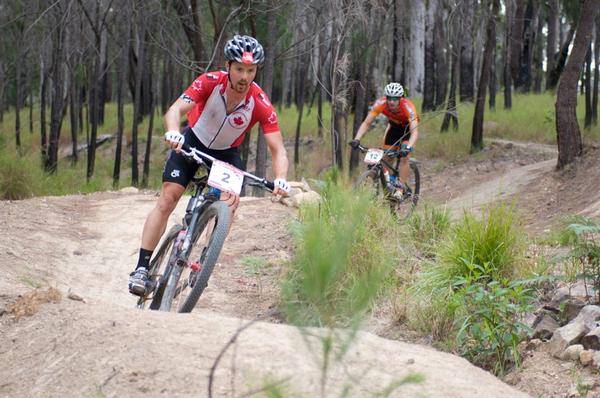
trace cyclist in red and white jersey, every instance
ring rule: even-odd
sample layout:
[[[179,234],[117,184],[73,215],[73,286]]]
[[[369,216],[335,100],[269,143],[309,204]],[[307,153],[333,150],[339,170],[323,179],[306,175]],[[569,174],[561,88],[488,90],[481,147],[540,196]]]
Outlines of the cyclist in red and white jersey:
[[[189,162],[179,153],[183,142],[242,170],[242,162],[238,148],[251,128],[258,122],[262,128],[266,143],[271,153],[275,188],[272,194],[286,196],[291,188],[286,180],[288,169],[288,159],[279,128],[276,111],[263,91],[254,81],[258,66],[264,62],[265,55],[262,47],[257,40],[249,36],[236,35],[225,44],[226,71],[208,72],[199,76],[171,106],[164,116],[166,142],[173,150],[166,163],[162,178],[163,184],[157,204],[148,216],[144,225],[138,263],[129,280],[129,291],[137,296],[145,294],[150,259],[166,227],[168,219],[198,168],[198,164]],[[239,203],[239,196],[222,192],[220,198],[228,204],[233,214]],[[181,118],[187,113],[188,125],[180,134],[179,127]]]
[[[384,114],[388,119],[389,123],[384,133],[383,148],[388,149],[400,149],[406,156],[401,158],[400,163],[400,180],[405,183],[409,175],[409,159],[410,155],[413,151],[418,138],[418,125],[420,120],[414,105],[410,100],[404,97],[404,89],[400,83],[392,82],[387,85],[384,90],[385,96],[377,100],[356,133],[355,137],[350,144],[353,148],[357,148],[360,143],[360,139],[366,134],[376,117],[380,114]]]

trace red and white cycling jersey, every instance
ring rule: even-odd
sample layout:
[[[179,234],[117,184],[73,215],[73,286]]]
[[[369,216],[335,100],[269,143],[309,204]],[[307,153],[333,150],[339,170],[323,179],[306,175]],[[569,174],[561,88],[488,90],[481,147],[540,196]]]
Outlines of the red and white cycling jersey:
[[[228,115],[226,111],[226,101],[225,90],[228,83],[228,73],[223,71],[201,74],[185,91],[182,96],[183,100],[192,100],[197,105],[188,114],[188,123],[200,141],[208,148],[220,150],[237,147],[242,143],[247,132],[258,122],[262,128],[265,134],[272,133],[279,131],[276,111],[263,91],[255,82],[251,84],[245,99]]]

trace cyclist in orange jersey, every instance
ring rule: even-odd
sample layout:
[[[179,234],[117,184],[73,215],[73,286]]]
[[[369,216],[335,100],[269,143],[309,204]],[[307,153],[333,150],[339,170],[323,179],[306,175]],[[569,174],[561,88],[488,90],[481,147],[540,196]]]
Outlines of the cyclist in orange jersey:
[[[388,84],[384,90],[385,96],[378,99],[359,128],[354,139],[350,144],[353,148],[357,148],[360,143],[360,139],[366,134],[376,117],[382,113],[387,117],[389,123],[385,131],[383,143],[383,148],[388,149],[399,149],[405,156],[400,159],[400,180],[404,183],[408,179],[409,173],[409,159],[418,138],[418,126],[420,119],[413,103],[408,99],[404,97],[404,90],[401,84],[394,82]]]

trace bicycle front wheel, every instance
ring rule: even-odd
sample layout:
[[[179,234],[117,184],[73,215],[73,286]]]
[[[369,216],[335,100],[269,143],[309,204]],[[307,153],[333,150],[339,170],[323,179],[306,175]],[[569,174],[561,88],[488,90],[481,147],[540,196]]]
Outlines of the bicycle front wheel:
[[[385,193],[384,187],[381,181],[381,170],[377,168],[372,168],[362,173],[357,180],[355,187],[361,189],[363,189],[371,194],[375,198],[383,198]]]
[[[192,243],[187,252],[182,254],[182,259],[186,259],[184,263],[175,267],[167,284],[165,298],[172,298],[168,307],[160,308],[167,310],[171,309],[181,313],[191,312],[205,289],[216,264],[228,232],[230,223],[230,215],[228,206],[224,202],[218,201],[209,205],[199,217],[197,223],[193,228]]]

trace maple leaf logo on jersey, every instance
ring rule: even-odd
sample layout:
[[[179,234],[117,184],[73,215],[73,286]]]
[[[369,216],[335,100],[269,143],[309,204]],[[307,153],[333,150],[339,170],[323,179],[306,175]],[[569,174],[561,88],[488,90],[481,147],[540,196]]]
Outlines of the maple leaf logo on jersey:
[[[202,85],[203,85],[201,80],[199,79],[197,79],[193,82],[192,89],[199,92],[200,91],[202,91]]]
[[[248,125],[249,121],[247,115],[242,112],[236,112],[229,117],[228,120],[229,125],[234,128],[239,130],[244,128]]]
[[[277,122],[277,116],[275,112],[273,111],[267,119],[269,123],[273,124]]]

